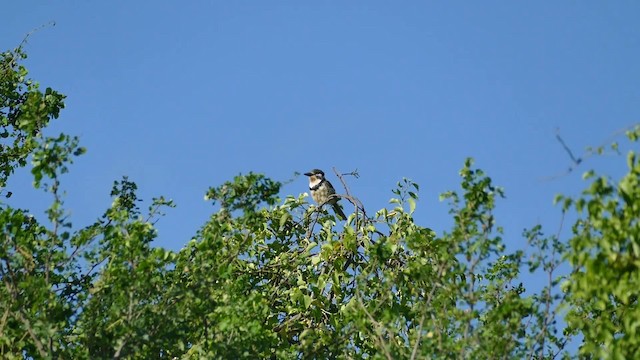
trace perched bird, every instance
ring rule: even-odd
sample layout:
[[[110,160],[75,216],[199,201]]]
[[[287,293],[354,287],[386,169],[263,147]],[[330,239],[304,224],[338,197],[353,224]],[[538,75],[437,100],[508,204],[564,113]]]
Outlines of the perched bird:
[[[346,216],[341,207],[337,202],[340,199],[335,195],[336,193],[335,189],[330,182],[326,180],[324,172],[318,169],[314,169],[304,174],[309,177],[309,187],[312,197],[316,203],[320,206],[324,205],[326,203],[330,204],[338,217],[342,220],[346,220]]]

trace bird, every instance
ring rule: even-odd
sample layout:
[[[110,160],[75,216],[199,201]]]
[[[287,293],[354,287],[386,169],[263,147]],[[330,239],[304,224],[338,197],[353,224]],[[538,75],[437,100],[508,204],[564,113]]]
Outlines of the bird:
[[[309,188],[312,197],[319,207],[326,203],[330,204],[338,217],[342,220],[346,220],[347,218],[338,202],[339,198],[335,195],[336,191],[330,182],[326,180],[324,172],[319,169],[314,169],[304,174],[309,177]]]

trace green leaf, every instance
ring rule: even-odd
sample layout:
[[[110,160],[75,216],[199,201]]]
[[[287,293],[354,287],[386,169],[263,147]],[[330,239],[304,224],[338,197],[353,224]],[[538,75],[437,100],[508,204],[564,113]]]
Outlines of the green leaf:
[[[304,295],[303,298],[304,308],[307,309],[309,308],[312,302],[312,297],[308,295]]]
[[[412,197],[411,197],[407,199],[410,208],[409,213],[412,214],[415,210],[416,206],[416,202],[414,198]]]
[[[286,212],[280,217],[279,226],[279,228],[282,229],[287,222],[290,217],[290,214]]]

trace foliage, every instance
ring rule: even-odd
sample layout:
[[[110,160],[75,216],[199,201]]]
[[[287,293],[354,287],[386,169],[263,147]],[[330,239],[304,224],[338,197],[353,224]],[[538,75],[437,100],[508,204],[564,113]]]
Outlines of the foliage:
[[[51,119],[57,118],[61,109],[64,108],[64,96],[50,88],[46,89],[44,93],[39,90],[39,84],[26,78],[28,70],[19,62],[26,58],[26,54],[19,48],[17,50],[0,53],[0,136],[3,140],[0,144],[0,187],[5,187],[7,178],[12,174],[16,167],[24,167],[27,163],[27,158],[35,149],[38,145],[38,137],[42,129],[46,127]]]
[[[616,183],[604,176],[597,176],[592,172],[585,173],[585,178],[593,180],[581,197],[574,199],[559,197],[566,211],[573,207],[582,216],[573,226],[573,237],[569,240],[570,248],[567,257],[574,270],[565,284],[569,309],[567,319],[570,330],[585,337],[579,352],[584,355],[622,359],[638,358],[640,354],[640,308],[637,300],[640,290],[640,163],[637,152],[629,151],[627,158],[628,173]],[[627,132],[629,139],[635,142],[640,136],[640,126]]]
[[[640,320],[637,304],[640,228],[639,164],[634,152],[628,155],[629,173],[616,184],[592,173],[593,183],[578,200],[561,198],[565,212],[575,208],[581,216],[573,226],[573,236],[567,244],[555,236],[545,236],[539,224],[523,232],[531,248],[508,253],[503,240],[504,233],[493,212],[504,191],[468,159],[460,172],[462,190],[443,193],[442,199],[448,201],[454,225],[441,235],[415,222],[413,215],[418,199],[419,185],[403,178],[392,192],[391,206],[369,216],[356,198],[347,193],[343,201],[352,201],[355,211],[343,226],[337,226],[334,216],[308,203],[306,195],[279,197],[281,184],[261,174],[248,173],[207,191],[205,198],[220,207],[179,252],[172,252],[152,245],[157,233],[153,224],[173,202],[157,197],[143,213],[135,184],[127,178],[114,182],[111,206],[91,225],[75,230],[65,209],[60,177],[75,157],[85,152],[76,138],[65,135],[44,137],[41,130],[59,114],[64,96],[48,88],[43,95],[18,61],[26,56],[19,50],[3,53],[1,82],[3,141],[0,154],[0,185],[31,156],[34,185],[52,196],[46,223],[40,223],[26,212],[1,203],[0,211],[0,358],[125,358],[129,359],[272,358],[384,358],[539,359],[566,356],[637,358]],[[542,289],[526,289],[522,281],[528,272],[545,275],[549,283]],[[578,355],[564,350],[569,340],[576,335],[583,340]],[[559,266],[569,263],[573,267],[560,292]],[[561,335],[556,321],[565,308],[567,327]],[[640,129],[629,132],[630,139],[636,141]]]

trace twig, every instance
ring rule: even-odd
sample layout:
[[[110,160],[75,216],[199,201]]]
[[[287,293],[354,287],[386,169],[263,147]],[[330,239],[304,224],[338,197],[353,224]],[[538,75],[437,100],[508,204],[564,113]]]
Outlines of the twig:
[[[359,209],[365,213],[363,203],[356,198],[352,196],[349,188],[345,180],[344,181],[344,176],[347,175],[353,176],[358,179],[360,175],[357,171],[357,169],[351,172],[347,173],[341,173],[333,166],[333,171],[341,182],[346,193],[346,195],[340,195],[341,198],[345,198],[351,202],[355,206],[357,211]]]
[[[52,20],[33,29],[26,34],[21,42],[17,48],[17,50],[22,49],[22,48],[26,43],[29,37],[33,34],[37,32],[46,27],[50,26],[52,27],[56,25],[56,22]]]
[[[309,223],[306,238],[310,240],[313,233],[313,229],[314,229],[316,224],[318,223],[320,214],[319,213],[320,208],[321,210],[321,205],[317,206],[313,213],[316,213],[316,215],[312,222],[310,219]],[[305,216],[311,217],[312,216],[307,214],[309,213],[305,213]]]
[[[387,348],[387,344],[382,336],[383,329],[383,325],[373,318],[371,314],[366,308],[360,296],[358,291],[356,291],[356,297],[359,304],[373,325],[376,329],[376,336],[385,355],[388,360],[392,360],[393,358]]]
[[[546,181],[553,180],[560,177],[568,175],[572,172],[587,159],[595,155],[597,153],[593,149],[589,149],[584,152],[582,156],[576,157],[569,147],[560,135],[559,129],[556,129],[556,133],[555,137],[568,155],[571,161],[571,164],[566,171],[549,177],[544,178],[541,180]],[[631,125],[614,132],[614,133],[602,142],[596,149],[602,148],[612,142],[612,140],[629,130],[639,125],[640,123],[636,123],[638,124]]]
[[[576,166],[580,164],[583,160],[580,158],[576,158],[570,149],[566,144],[562,138],[559,133],[559,129],[556,129],[556,138],[560,143],[564,149],[568,154],[570,158]]]
[[[23,47],[26,44],[29,37],[36,32],[46,27],[50,26],[54,26],[56,25],[55,21],[51,21],[31,30],[25,35],[20,43],[13,51],[14,54],[18,53]],[[9,69],[14,67],[17,63],[17,59],[12,58],[10,62],[8,63],[6,68],[3,69],[2,78],[6,77]]]
[[[35,333],[33,328],[29,320],[23,316],[22,310],[18,310],[16,314],[20,320],[25,326],[30,337],[32,338],[39,353],[42,358],[47,358],[47,353],[42,342],[40,340]]]
[[[426,318],[426,312],[422,317],[419,324],[417,334],[418,332],[418,337],[414,345],[410,359],[412,360],[416,359],[417,353],[418,348],[421,340],[422,334],[422,330],[424,322]]]
[[[426,318],[427,313],[425,313],[421,319],[418,329],[417,333],[418,333],[417,338],[412,351],[411,360],[416,359],[417,353],[418,348],[421,341],[423,324]],[[425,300],[425,309],[431,306],[432,299],[436,289],[436,284],[432,284],[431,289]],[[442,262],[438,268],[438,272],[435,279],[440,279],[445,270],[446,264],[445,262]]]

